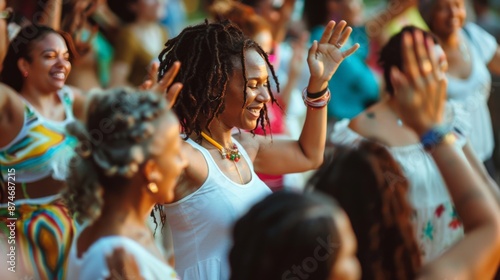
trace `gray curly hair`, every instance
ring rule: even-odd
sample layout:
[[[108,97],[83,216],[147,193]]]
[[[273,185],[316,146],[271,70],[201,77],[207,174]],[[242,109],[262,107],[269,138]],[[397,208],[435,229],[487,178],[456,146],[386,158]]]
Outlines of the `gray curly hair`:
[[[163,97],[153,92],[139,91],[129,88],[118,88],[100,92],[94,92],[89,99],[86,125],[78,121],[69,124],[67,128],[69,132],[78,138],[79,143],[75,149],[77,154],[70,163],[70,173],[68,179],[68,188],[64,195],[69,207],[79,222],[96,218],[100,213],[102,205],[102,193],[104,189],[111,190],[117,186],[127,185],[131,178],[135,177],[139,172],[141,165],[149,158],[157,155],[151,143],[159,122],[159,117],[167,111],[167,102]]]

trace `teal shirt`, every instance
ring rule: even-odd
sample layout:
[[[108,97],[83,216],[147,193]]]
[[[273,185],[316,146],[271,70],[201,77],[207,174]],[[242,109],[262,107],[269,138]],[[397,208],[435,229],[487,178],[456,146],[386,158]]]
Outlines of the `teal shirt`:
[[[328,105],[328,117],[339,119],[347,118],[351,119],[363,111],[369,105],[375,102],[379,99],[379,85],[375,75],[366,63],[369,52],[369,40],[364,27],[354,27],[351,35],[348,41],[342,49],[350,48],[355,43],[359,43],[360,47],[356,52],[343,61],[329,83],[329,88],[332,95],[331,101]],[[319,41],[324,30],[325,26],[316,26],[311,32],[311,40],[315,40]]]

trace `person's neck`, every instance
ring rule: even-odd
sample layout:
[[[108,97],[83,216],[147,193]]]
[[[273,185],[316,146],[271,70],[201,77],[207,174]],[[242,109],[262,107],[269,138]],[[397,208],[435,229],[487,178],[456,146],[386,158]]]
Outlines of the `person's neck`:
[[[141,229],[147,230],[146,221],[155,203],[135,193],[124,191],[119,194],[117,192],[107,193],[109,194],[104,193],[103,198],[104,204],[101,210],[100,217],[96,220],[96,224],[112,229],[119,230],[117,231],[123,233],[132,226]]]
[[[214,140],[223,147],[226,148],[231,148],[232,144],[233,144],[232,135],[232,128],[228,128],[217,119],[215,119],[209,127],[210,129],[210,134],[207,130],[203,130],[204,133]],[[204,138],[202,141],[208,142]]]
[[[59,101],[59,98],[57,94],[57,91],[51,92],[44,91],[37,88],[26,85],[21,90],[19,93],[25,99],[34,107],[41,111],[50,111],[54,107],[54,103]]]

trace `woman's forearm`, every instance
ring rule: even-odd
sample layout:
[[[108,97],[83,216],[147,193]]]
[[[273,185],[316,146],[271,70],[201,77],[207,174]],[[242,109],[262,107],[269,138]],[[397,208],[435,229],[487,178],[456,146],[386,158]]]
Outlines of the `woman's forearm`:
[[[462,220],[466,231],[470,231],[487,224],[498,223],[500,220],[499,216],[500,208],[498,204],[491,194],[486,183],[475,173],[465,159],[458,154],[452,144],[446,143],[441,143],[432,150],[431,154],[437,165],[445,181],[458,213]]]
[[[47,0],[47,1],[44,8],[43,15],[40,20],[39,24],[47,25],[48,26],[56,30],[59,30],[60,28],[61,21],[62,9],[63,0]]]

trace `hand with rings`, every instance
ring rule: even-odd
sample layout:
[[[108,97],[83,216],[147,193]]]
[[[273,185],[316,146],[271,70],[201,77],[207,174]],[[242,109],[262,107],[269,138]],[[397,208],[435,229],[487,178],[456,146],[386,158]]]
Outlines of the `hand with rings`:
[[[395,97],[400,108],[399,110],[402,121],[417,132],[417,134],[422,135],[442,121],[446,96],[447,81],[438,64],[433,41],[431,38],[424,39],[423,33],[418,30],[413,32],[406,32],[403,36],[402,52],[403,58],[403,71],[395,67],[391,68],[391,81],[394,87]]]
[[[430,60],[426,59],[422,61],[422,70],[424,75],[427,75],[431,73],[432,71],[432,62],[431,64]]]
[[[341,49],[343,45],[347,42],[352,31],[352,27],[347,27],[347,23],[343,20],[337,24],[333,21],[330,21],[325,28],[325,29],[319,42],[315,41],[309,50],[309,52],[307,60],[312,78],[320,82],[328,82],[344,59],[351,55],[353,53],[359,48],[359,44],[355,44],[347,50],[343,51]]]

